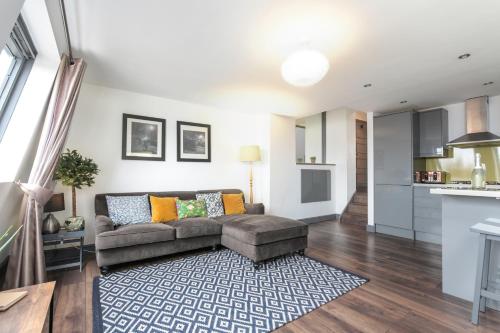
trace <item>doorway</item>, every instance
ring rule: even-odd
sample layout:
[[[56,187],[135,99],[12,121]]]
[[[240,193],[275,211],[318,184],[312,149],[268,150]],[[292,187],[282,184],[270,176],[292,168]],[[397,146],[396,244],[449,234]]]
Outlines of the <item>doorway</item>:
[[[367,183],[367,125],[366,121],[356,119],[356,189],[359,191],[366,191]]]

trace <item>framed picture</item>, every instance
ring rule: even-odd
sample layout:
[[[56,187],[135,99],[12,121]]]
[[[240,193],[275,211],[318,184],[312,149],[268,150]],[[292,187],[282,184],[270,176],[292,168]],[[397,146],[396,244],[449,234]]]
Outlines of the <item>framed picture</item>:
[[[166,123],[165,119],[156,118],[127,114],[123,114],[122,143],[122,159],[131,160],[142,160],[165,161],[165,145]]]
[[[177,124],[177,161],[194,162],[211,162],[211,130],[210,125],[186,122],[178,121]]]

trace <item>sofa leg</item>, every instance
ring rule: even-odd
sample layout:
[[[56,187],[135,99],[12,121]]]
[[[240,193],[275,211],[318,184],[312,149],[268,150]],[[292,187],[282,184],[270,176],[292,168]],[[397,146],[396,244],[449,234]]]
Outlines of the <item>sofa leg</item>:
[[[212,250],[215,251],[219,250],[219,245],[218,244],[214,244],[212,247]]]
[[[303,250],[299,250],[298,253],[300,256],[305,256],[305,249],[301,249]]]
[[[102,266],[101,268],[100,266],[100,271],[102,276],[107,276],[105,275],[109,274],[109,267],[107,266]]]

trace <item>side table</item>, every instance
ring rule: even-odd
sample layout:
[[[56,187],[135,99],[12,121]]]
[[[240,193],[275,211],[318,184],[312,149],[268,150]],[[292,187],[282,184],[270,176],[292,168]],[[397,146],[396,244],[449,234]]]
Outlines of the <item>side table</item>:
[[[0,313],[0,332],[34,332],[32,333],[52,332],[53,320],[54,294],[54,290],[56,282],[55,281],[44,283],[6,291],[28,291],[27,295],[22,299],[7,310]]]
[[[84,234],[84,230],[74,231],[69,231],[62,229],[58,233],[52,234],[44,234],[43,237],[44,250],[47,245],[65,244],[72,243],[78,243],[79,249],[79,261],[75,262],[68,263],[46,267],[47,271],[79,266],[81,272],[83,268],[83,256]]]

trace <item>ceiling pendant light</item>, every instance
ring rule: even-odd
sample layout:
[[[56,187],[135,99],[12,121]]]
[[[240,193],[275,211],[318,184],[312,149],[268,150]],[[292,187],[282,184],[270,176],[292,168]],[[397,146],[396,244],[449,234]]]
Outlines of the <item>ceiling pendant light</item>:
[[[320,52],[312,49],[307,48],[298,50],[289,55],[283,63],[281,67],[281,73],[284,80],[293,86],[304,87],[313,85],[319,82],[326,74],[330,67],[328,59]]]

